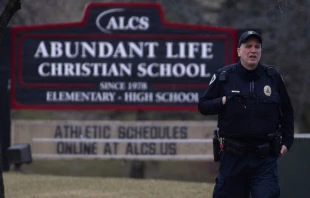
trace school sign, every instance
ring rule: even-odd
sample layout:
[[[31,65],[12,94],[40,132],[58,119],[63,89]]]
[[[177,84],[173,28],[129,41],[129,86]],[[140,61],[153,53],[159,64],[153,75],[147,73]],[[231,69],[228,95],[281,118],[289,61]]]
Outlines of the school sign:
[[[203,122],[197,121],[115,121],[92,121],[70,120],[12,120],[12,136],[11,140],[13,144],[22,144],[27,143],[31,145],[32,158],[43,159],[121,159],[160,160],[213,160],[212,145],[212,139],[213,131],[217,124],[215,121],[207,121]]]
[[[161,6],[157,4],[118,4],[92,3],[87,6],[81,22],[61,24],[18,27],[12,27],[11,42],[12,53],[11,62],[11,107],[17,109],[103,109],[126,110],[196,110],[199,96],[205,91],[214,72],[221,67],[236,61],[236,29],[179,24],[166,23]]]

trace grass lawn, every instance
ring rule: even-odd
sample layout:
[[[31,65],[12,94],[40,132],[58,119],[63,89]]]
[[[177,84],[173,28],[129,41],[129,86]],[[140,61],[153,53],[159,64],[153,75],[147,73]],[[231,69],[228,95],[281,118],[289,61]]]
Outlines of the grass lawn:
[[[4,177],[6,198],[102,198],[172,198],[211,198],[214,183],[185,182],[148,179],[138,180],[123,178],[111,178],[89,177],[80,177],[58,176],[31,174],[23,174],[12,172],[4,173]]]

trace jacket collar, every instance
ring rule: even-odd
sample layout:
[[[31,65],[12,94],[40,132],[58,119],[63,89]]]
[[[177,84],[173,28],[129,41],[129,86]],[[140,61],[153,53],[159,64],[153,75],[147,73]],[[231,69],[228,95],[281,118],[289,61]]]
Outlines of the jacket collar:
[[[264,71],[262,70],[264,70],[263,66],[259,63],[258,64],[256,68],[254,68],[256,69],[251,71],[246,69],[242,66],[242,65],[240,61],[239,61],[237,65],[237,71],[240,76],[248,81],[255,81],[262,76]]]

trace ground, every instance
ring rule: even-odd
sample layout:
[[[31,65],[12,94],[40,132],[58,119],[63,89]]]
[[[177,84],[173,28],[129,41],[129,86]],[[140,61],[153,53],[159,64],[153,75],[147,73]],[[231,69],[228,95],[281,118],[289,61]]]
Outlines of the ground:
[[[109,198],[185,198],[189,198],[193,197],[198,198],[211,198],[212,190],[214,184],[210,183],[186,182],[148,179],[140,180],[121,178],[80,177],[56,176],[49,175],[27,174],[12,172],[4,173],[5,188],[6,198],[102,198],[100,197]]]

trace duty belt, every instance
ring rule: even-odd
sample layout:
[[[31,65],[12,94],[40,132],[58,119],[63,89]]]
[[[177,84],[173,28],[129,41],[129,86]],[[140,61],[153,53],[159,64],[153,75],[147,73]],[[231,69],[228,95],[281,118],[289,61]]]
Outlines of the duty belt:
[[[270,143],[268,142],[261,143],[255,144],[249,144],[242,142],[230,139],[225,139],[224,146],[224,147],[227,152],[232,154],[238,157],[243,157],[247,155],[252,154],[256,155],[259,157],[264,157],[270,154]]]

